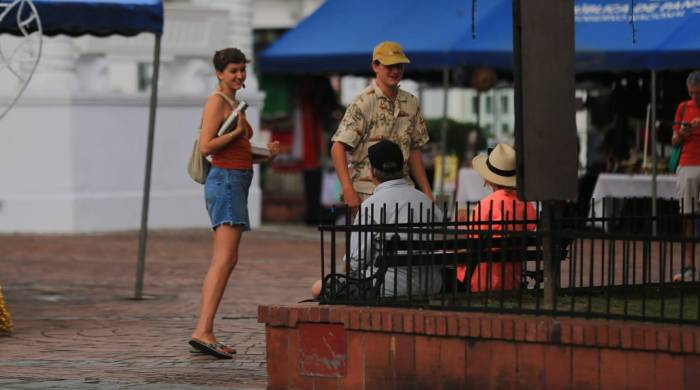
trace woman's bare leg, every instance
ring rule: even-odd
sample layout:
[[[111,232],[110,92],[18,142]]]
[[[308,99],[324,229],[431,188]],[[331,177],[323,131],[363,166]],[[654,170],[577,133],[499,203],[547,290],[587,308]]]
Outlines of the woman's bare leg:
[[[196,328],[191,337],[207,343],[217,342],[213,331],[214,318],[229,278],[238,260],[238,249],[243,230],[241,226],[220,225],[214,232],[213,245],[213,257],[203,283],[199,317]]]

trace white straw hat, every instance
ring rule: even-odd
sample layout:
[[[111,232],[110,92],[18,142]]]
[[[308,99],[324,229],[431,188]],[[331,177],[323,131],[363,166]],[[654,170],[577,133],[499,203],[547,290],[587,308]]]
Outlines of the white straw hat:
[[[489,150],[489,154],[480,154],[472,159],[472,166],[484,179],[492,183],[508,187],[516,187],[516,162],[515,151],[511,146],[504,144],[499,144],[494,148]]]

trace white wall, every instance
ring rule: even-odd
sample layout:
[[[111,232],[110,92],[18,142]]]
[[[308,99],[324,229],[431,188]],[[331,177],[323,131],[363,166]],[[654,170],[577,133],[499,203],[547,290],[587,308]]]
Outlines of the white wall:
[[[84,38],[46,38],[40,65],[19,102],[0,122],[0,227],[0,232],[69,233],[137,229],[140,223],[148,126],[149,94],[135,91],[134,79],[137,62],[150,66],[154,40],[152,35],[142,34],[136,37]],[[156,122],[149,218],[149,228],[209,227],[202,186],[193,182],[186,173],[186,166],[199,123],[202,106],[215,81],[209,60],[215,49],[231,45],[231,40],[239,40],[249,47],[252,40],[250,25],[242,30],[229,31],[229,10],[189,4],[166,5],[160,89]],[[258,129],[264,94],[258,90],[254,74],[246,89],[238,96],[251,104],[247,112],[253,128]],[[260,225],[261,197],[257,168],[249,196],[249,212],[252,227]],[[0,86],[0,108],[12,99],[15,87],[6,83]],[[216,5],[231,5],[250,12],[250,0],[231,2],[216,1]]]
[[[253,17],[252,21],[254,29],[287,29],[296,26],[299,21],[310,14],[323,4],[325,0],[257,0],[253,2]]]
[[[144,176],[147,134],[148,100],[146,96],[137,97],[94,96],[71,99],[28,97],[0,122],[0,133],[4,139],[0,146],[0,175],[4,183],[0,189],[0,232],[86,232],[134,229],[139,228]],[[190,179],[186,172],[186,164],[195,136],[204,96],[185,98],[160,98],[157,114],[153,159],[149,227],[158,228],[208,227],[209,223],[204,204],[203,187]],[[260,207],[254,204],[250,211],[252,223],[259,225]],[[251,120],[260,115],[257,109],[250,112]],[[254,96],[243,97],[260,107]]]
[[[494,88],[479,95],[479,115],[474,109],[474,100],[477,95],[477,91],[470,88],[453,87],[448,89],[447,116],[451,119],[462,122],[479,123],[483,128],[488,128],[494,140],[512,143],[512,135],[514,127],[514,96],[512,88],[508,87]],[[437,119],[443,117],[444,97],[444,89],[436,85],[423,89],[421,98],[424,116],[429,119]],[[502,99],[505,99],[506,105],[502,105]],[[490,108],[487,106],[490,99]]]

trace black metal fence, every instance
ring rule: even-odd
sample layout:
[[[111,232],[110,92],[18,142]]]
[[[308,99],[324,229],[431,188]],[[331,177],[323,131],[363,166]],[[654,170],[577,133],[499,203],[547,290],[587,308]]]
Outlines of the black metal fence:
[[[320,225],[322,288],[319,302],[326,304],[339,304],[418,307],[432,309],[558,315],[700,324],[700,276],[694,271],[699,257],[694,216],[679,214],[677,206],[657,207],[657,215],[637,200],[628,200],[627,210],[594,203],[584,215],[572,204],[560,204],[550,226],[541,219],[542,209],[538,203],[533,213],[502,205],[499,210],[515,210],[495,215],[479,210],[479,204],[455,204],[453,210],[465,210],[465,218],[443,217],[438,207],[406,209],[388,205],[378,210],[360,210],[353,224],[347,216],[345,222]]]

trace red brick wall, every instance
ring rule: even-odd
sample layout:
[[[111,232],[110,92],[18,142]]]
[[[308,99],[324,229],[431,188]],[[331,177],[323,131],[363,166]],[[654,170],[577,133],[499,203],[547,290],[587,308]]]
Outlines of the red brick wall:
[[[266,324],[269,389],[480,389],[484,388],[571,389],[700,389],[700,327],[630,322],[544,317],[339,306],[291,306],[260,306],[257,321]]]

